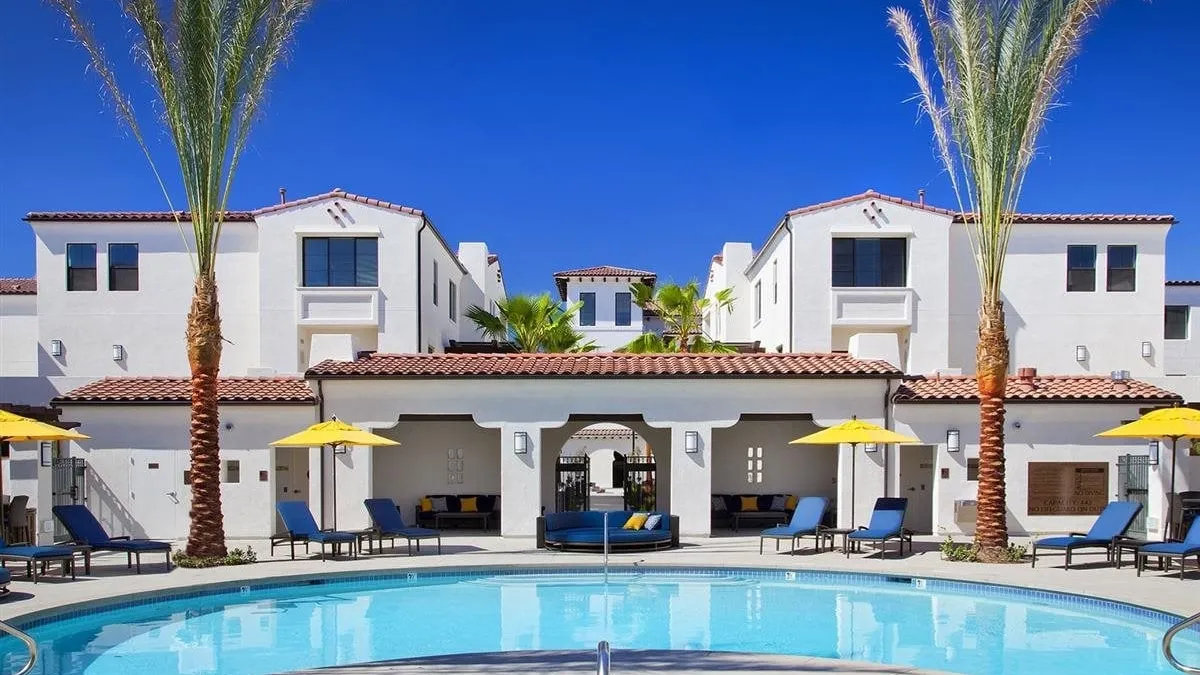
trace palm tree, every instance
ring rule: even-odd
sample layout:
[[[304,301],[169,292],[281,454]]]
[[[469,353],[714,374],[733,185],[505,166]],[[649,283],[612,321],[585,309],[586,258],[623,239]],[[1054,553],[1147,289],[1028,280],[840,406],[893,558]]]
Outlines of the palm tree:
[[[575,329],[572,322],[582,303],[576,303],[565,309],[548,294],[538,296],[518,295],[497,303],[497,314],[493,314],[480,306],[473,306],[468,309],[467,316],[488,339],[513,342],[521,352],[531,353],[540,352],[586,352],[595,350],[594,342],[584,342],[585,336]]]
[[[978,519],[975,540],[983,559],[995,559],[1007,545],[1004,440],[1004,398],[1009,357],[1002,293],[1004,264],[1019,197],[1041,131],[1062,84],[1067,66],[1077,53],[1089,21],[1105,0],[944,0],[922,0],[933,47],[934,74],[926,68],[918,33],[908,12],[898,8],[889,9],[889,23],[901,40],[906,68],[916,80],[922,111],[931,118],[936,147],[958,199],[960,215],[970,236],[981,291],[976,370],[980,408]]]
[[[126,124],[146,157],[193,257],[194,287],[186,327],[187,354],[191,373],[191,521],[186,553],[203,558],[226,555],[219,481],[219,429],[217,388],[222,342],[215,271],[219,239],[232,183],[251,128],[259,115],[268,83],[312,0],[207,0],[164,3],[160,0],[126,0],[121,7],[135,25],[133,51],[150,75],[177,158],[188,211],[176,212],[164,177],[153,158],[130,100],[124,93],[90,23],[83,16],[81,0],[49,0],[63,13],[76,39],[85,48],[107,94],[113,99],[119,119]]]
[[[660,317],[664,325],[664,334],[644,333],[619,351],[630,353],[703,352],[727,353],[737,351],[732,347],[722,344],[708,337],[703,330],[703,317],[710,307],[716,312],[731,312],[734,300],[731,288],[718,291],[713,298],[702,297],[698,283],[694,280],[685,285],[664,284],[654,288],[642,282],[636,282],[630,285],[633,301],[645,310],[650,310]]]

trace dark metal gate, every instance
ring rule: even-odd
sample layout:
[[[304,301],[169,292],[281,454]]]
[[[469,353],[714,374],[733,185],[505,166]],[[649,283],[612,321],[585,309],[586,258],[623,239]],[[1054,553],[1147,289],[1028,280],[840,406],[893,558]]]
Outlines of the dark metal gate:
[[[81,458],[59,457],[52,457],[52,498],[54,506],[80,504],[86,500],[86,461]],[[55,524],[55,530],[54,537],[57,542],[68,539],[69,535],[58,520],[54,518]]]
[[[556,481],[556,508],[557,512],[589,510],[590,492],[589,456],[560,456],[557,460],[555,469]]]
[[[1142,507],[1129,529],[1129,536],[1145,539],[1147,534],[1146,522],[1149,505],[1149,477],[1150,457],[1146,455],[1125,455],[1118,458],[1118,480],[1120,499],[1140,503]]]
[[[656,509],[656,463],[654,457],[627,457],[624,466],[625,470],[624,485],[624,511],[652,511]]]

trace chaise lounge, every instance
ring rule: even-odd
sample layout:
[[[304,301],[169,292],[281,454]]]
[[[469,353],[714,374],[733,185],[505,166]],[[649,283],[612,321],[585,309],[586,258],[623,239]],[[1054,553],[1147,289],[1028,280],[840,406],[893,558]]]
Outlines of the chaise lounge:
[[[848,558],[853,550],[860,548],[862,543],[870,543],[878,545],[880,549],[880,559],[886,558],[886,543],[894,538],[899,541],[899,556],[903,557],[904,543],[908,542],[911,554],[913,542],[912,533],[902,527],[906,513],[908,498],[877,498],[868,526],[846,534],[845,547],[845,554]]]
[[[1142,507],[1140,503],[1128,501],[1116,501],[1108,503],[1087,534],[1074,532],[1064,536],[1044,538],[1034,542],[1031,547],[1031,567],[1035,567],[1039,548],[1044,549],[1063,550],[1065,554],[1065,569],[1070,570],[1072,555],[1075,550],[1087,548],[1104,548],[1111,558],[1114,541],[1125,533]]]
[[[828,499],[821,497],[805,497],[798,502],[788,525],[775,527],[764,530],[760,536],[760,556],[763,552],[763,546],[766,539],[774,539],[776,543],[776,551],[778,551],[780,540],[791,539],[791,554],[795,553],[798,540],[805,536],[813,536],[816,541],[817,553],[821,548],[821,539],[822,521],[828,508]]]
[[[333,554],[337,555],[338,547],[344,544],[349,545],[352,556],[357,560],[356,535],[351,533],[333,530],[323,530],[318,527],[306,502],[300,501],[281,501],[276,504],[277,511],[284,523],[287,533],[271,536],[270,541],[272,557],[275,547],[288,543],[291,551],[291,559],[295,560],[295,543],[300,542],[305,543],[305,551],[307,555],[309,543],[320,543],[320,557],[323,562],[326,558],[325,553],[326,544],[333,547]]]
[[[585,551],[603,551],[605,536],[605,514],[608,516],[608,538],[609,550],[655,550],[677,547],[679,543],[679,518],[659,511],[655,513],[623,511],[602,512],[598,511],[572,511],[547,514],[537,519],[537,548]],[[634,516],[645,516],[639,523]]]
[[[1200,566],[1200,516],[1192,521],[1187,534],[1183,540],[1178,542],[1164,542],[1145,544],[1136,551],[1135,560],[1138,577],[1142,572],[1149,557],[1156,557],[1160,560],[1178,558],[1180,567],[1179,579],[1183,579],[1186,566],[1186,559],[1190,556],[1196,556],[1198,569]]]
[[[420,540],[425,539],[437,539],[438,554],[441,554],[441,534],[439,530],[407,526],[395,502],[389,498],[375,498],[364,500],[364,504],[374,524],[374,536],[378,537],[381,551],[384,537],[393,539],[401,537],[405,538],[408,546],[408,555],[412,555],[412,541],[417,541],[417,551],[420,552]]]
[[[142,539],[132,539],[127,536],[110,537],[86,505],[59,505],[52,508],[53,514],[63,525],[70,535],[72,543],[89,546],[93,551],[108,551],[125,552],[127,556],[127,566],[133,566],[136,560],[136,572],[140,575],[140,553],[164,553],[166,561],[167,571],[171,570],[171,544],[166,542]]]
[[[64,574],[68,569],[72,579],[76,579],[74,564],[74,550],[68,547],[52,546],[38,546],[21,543],[10,545],[0,538],[0,569],[9,561],[22,562],[26,564],[27,575],[32,578],[34,584],[38,583],[38,570],[46,564],[53,562],[61,562],[65,565]]]

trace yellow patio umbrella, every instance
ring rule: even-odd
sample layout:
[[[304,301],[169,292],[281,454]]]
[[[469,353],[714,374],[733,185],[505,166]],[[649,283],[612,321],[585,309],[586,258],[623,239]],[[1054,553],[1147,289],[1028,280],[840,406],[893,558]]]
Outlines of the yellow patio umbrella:
[[[90,438],[82,433],[58,427],[0,409],[0,442],[52,441],[67,440],[82,440]],[[2,486],[2,475],[0,475],[0,486]],[[2,487],[0,487],[0,494],[2,494]]]
[[[919,443],[918,439],[912,438],[884,428],[872,423],[858,420],[856,417],[839,424],[791,441],[788,444],[840,445],[844,443],[852,445],[851,508],[851,522],[855,519],[856,450],[859,443]]]
[[[355,445],[375,447],[401,445],[397,441],[377,435],[341,421],[335,415],[331,420],[315,424],[297,433],[275,441],[271,445],[278,447],[316,447],[330,445],[335,456],[332,481],[333,497],[333,527],[336,528],[336,455],[346,453],[346,446]]]
[[[1172,463],[1167,518],[1167,528],[1174,527],[1173,516],[1175,496],[1177,444],[1181,438],[1200,438],[1200,411],[1183,407],[1171,407],[1148,412],[1137,420],[1097,434],[1096,437],[1122,438],[1141,438],[1152,439],[1167,438],[1172,441]]]

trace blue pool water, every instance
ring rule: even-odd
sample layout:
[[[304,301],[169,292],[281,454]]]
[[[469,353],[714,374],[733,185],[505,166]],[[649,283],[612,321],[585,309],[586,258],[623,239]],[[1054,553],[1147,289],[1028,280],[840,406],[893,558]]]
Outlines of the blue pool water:
[[[614,648],[697,649],[792,654],[899,664],[972,675],[1173,675],[1158,647],[1169,620],[1156,613],[1075,598],[945,582],[867,575],[746,570],[647,571],[611,573],[608,584],[596,573],[477,573],[330,579],[318,584],[284,585],[160,601],[98,611],[35,625],[29,631],[39,642],[43,656],[35,674],[56,675],[267,674],[314,667],[439,654],[531,649],[594,650],[598,640],[608,639]],[[1,641],[0,672],[13,672],[25,658],[21,645],[8,637]],[[1200,663],[1200,633],[1177,639],[1177,655],[1191,663]],[[1189,582],[1180,591],[1195,592]]]

